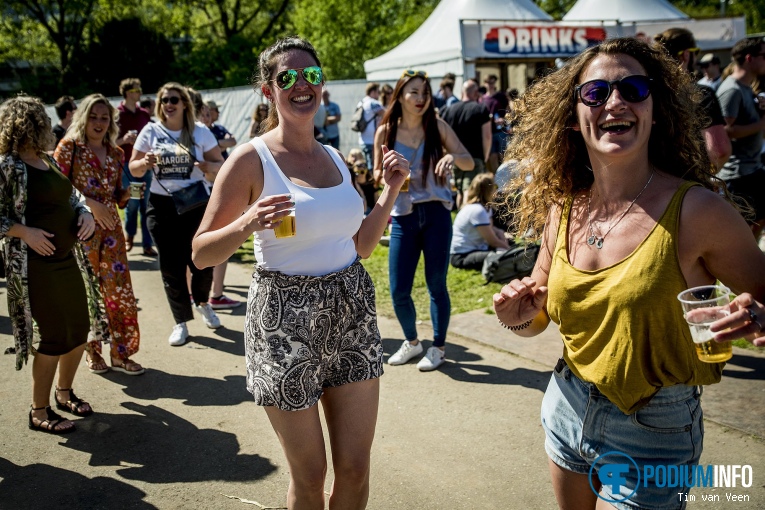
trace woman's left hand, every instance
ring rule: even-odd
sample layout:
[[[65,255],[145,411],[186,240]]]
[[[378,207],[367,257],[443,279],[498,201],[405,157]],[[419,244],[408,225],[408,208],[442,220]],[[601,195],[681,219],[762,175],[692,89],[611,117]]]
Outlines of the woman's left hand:
[[[79,228],[78,230],[77,237],[82,241],[89,239],[94,234],[95,230],[95,221],[93,215],[90,213],[84,213],[79,216],[77,224]]]
[[[390,150],[387,146],[382,145],[382,150],[383,156],[382,160],[383,176],[384,182],[396,190],[400,189],[406,179],[410,175],[409,162],[403,155],[394,150]]]
[[[711,331],[715,334],[714,339],[719,342],[734,340],[742,338],[760,347],[765,346],[765,306],[757,301],[748,293],[741,293],[730,303],[730,315],[711,324]]]
[[[438,162],[435,169],[435,175],[438,183],[442,185],[447,183],[451,177],[452,173],[454,169],[454,159],[453,155],[449,154],[445,154]]]

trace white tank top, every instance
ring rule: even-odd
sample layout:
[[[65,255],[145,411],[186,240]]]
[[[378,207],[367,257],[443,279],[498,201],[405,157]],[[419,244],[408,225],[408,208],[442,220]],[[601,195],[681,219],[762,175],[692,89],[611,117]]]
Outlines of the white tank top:
[[[363,221],[363,201],[351,182],[349,170],[337,153],[328,146],[324,146],[344,179],[341,184],[327,188],[311,188],[298,185],[289,180],[278,166],[269,149],[260,137],[254,137],[250,143],[255,147],[261,159],[264,175],[263,191],[257,200],[272,195],[292,193],[296,204],[295,209],[296,236],[277,239],[272,229],[254,232],[254,255],[259,266],[270,271],[277,271],[290,275],[320,276],[346,268],[354,262],[357,256],[353,238]]]

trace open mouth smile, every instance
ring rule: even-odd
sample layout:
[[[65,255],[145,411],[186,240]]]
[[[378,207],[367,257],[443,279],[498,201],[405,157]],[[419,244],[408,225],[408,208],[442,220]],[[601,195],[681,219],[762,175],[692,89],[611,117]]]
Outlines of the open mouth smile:
[[[628,121],[622,120],[615,120],[606,122],[600,125],[600,129],[608,133],[620,134],[628,131],[635,126],[635,122]]]

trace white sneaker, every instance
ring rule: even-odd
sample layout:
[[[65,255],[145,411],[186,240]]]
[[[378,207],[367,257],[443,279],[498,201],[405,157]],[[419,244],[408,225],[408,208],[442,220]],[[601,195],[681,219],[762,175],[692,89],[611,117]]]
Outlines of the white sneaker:
[[[175,325],[168,339],[169,344],[172,346],[180,346],[185,344],[189,335],[187,327],[185,322]]]
[[[423,358],[418,362],[417,367],[420,371],[433,371],[445,362],[445,352],[437,347],[430,347]]]
[[[200,313],[206,326],[211,329],[215,329],[221,327],[220,319],[212,308],[209,303],[206,303],[202,305],[195,305],[196,311]]]
[[[412,345],[409,341],[405,340],[397,352],[392,355],[388,360],[388,365],[401,365],[406,363],[424,351],[420,341],[416,345]]]

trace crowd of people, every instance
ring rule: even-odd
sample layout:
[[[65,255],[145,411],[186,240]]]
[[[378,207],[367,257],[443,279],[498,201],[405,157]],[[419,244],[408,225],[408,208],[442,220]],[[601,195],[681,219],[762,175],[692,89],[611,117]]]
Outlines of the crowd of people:
[[[596,444],[646,463],[655,458],[677,465],[698,463],[704,441],[699,387],[720,382],[723,364],[700,362],[675,296],[687,288],[721,282],[735,293],[727,317],[711,325],[717,341],[742,338],[765,346],[765,255],[756,245],[765,223],[764,109],[755,100],[760,77],[765,75],[765,41],[748,37],[733,46],[731,66],[721,73],[719,57],[705,55],[696,63],[698,49],[690,31],[670,28],[651,44],[632,38],[615,38],[589,48],[521,94],[498,90],[498,76],[464,80],[458,100],[453,76],[445,76],[435,94],[426,71],[405,69],[393,87],[370,82],[360,103],[359,146],[344,157],[338,150],[341,109],[331,100],[317,51],[297,36],[278,40],[260,54],[256,85],[265,100],[253,112],[249,142],[241,144],[218,122],[219,106],[191,88],[171,81],[160,87],[153,107],[135,77],[119,83],[123,102],[115,109],[101,93],[77,101],[66,95],[54,105],[60,123],[52,127],[41,100],[21,94],[0,104],[0,231],[18,370],[33,353],[30,429],[57,434],[72,432],[76,424],[51,409],[51,389],[56,409],[84,418],[95,411],[71,389],[83,355],[89,372],[141,375],[138,310],[127,259],[140,223],[143,255],[157,259],[174,326],[167,337],[171,347],[186,344],[195,310],[211,330],[221,326],[215,310],[240,305],[223,294],[226,261],[252,235],[256,262],[249,292],[244,330],[247,385],[281,442],[290,472],[288,507],[323,508],[327,461],[318,403],[323,407],[335,478],[329,498],[330,508],[364,508],[369,494],[370,455],[376,424],[384,352],[376,320],[375,287],[360,260],[370,256],[387,229],[390,296],[405,339],[387,365],[402,365],[420,356],[416,368],[426,373],[444,365],[451,308],[447,278],[449,267],[476,270],[493,250],[509,250],[515,236],[530,237],[542,245],[531,276],[511,281],[492,297],[499,323],[521,336],[537,336],[552,322],[558,323],[564,347],[541,404],[553,490],[562,509],[575,503],[593,509],[598,499],[587,475],[599,450],[579,444]],[[419,258],[423,257],[434,339],[426,351],[417,330],[417,312],[411,295]],[[654,508],[677,502],[677,488],[654,487],[638,492],[633,504]],[[514,213],[513,232],[494,226],[494,209],[500,205]],[[499,195],[494,175],[503,159],[513,176]],[[594,488],[614,500],[612,485]],[[639,481],[629,478],[623,490],[630,491]],[[117,210],[125,207],[124,228]]]

